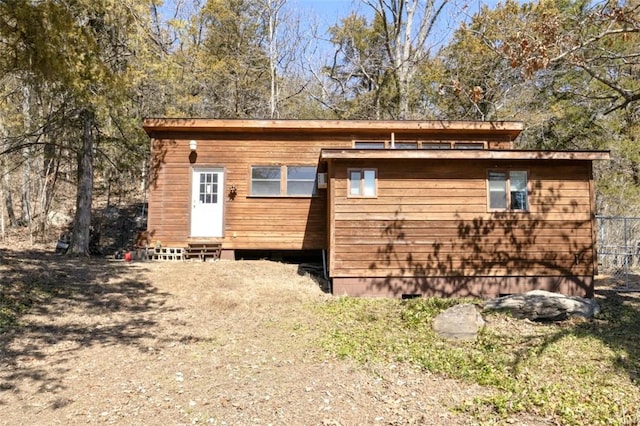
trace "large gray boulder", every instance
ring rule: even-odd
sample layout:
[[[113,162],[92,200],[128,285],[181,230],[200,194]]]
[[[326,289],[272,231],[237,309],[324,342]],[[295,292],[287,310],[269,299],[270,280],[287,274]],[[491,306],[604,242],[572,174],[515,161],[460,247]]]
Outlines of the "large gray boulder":
[[[517,318],[526,318],[532,320],[561,320],[576,316],[587,318],[591,318],[600,312],[600,308],[598,304],[595,300],[572,296],[567,296],[557,293],[540,290],[535,290],[520,294],[510,295],[487,301],[484,305],[484,310],[492,310],[507,311]]]
[[[442,312],[434,319],[432,327],[439,336],[447,339],[460,340],[475,340],[478,332],[485,324],[485,322],[475,305],[471,304],[458,304]]]
[[[59,211],[48,211],[47,218],[48,224],[54,227],[63,227],[69,225],[73,221],[73,217],[69,215]]]

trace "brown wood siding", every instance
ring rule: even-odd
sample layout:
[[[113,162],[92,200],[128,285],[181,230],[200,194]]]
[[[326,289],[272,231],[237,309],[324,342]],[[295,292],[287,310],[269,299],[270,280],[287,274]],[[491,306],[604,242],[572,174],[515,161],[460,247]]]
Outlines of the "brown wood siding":
[[[331,189],[319,189],[317,197],[305,198],[271,197],[250,197],[250,166],[255,165],[317,165],[322,148],[351,148],[354,140],[364,138],[388,139],[390,133],[376,127],[350,130],[346,128],[331,132],[312,128],[296,130],[259,129],[251,128],[246,132],[235,129],[227,131],[221,129],[211,132],[201,129],[188,130],[192,120],[187,120],[179,130],[170,126],[165,130],[152,130],[152,167],[150,175],[148,228],[154,241],[159,241],[165,246],[185,246],[189,239],[190,227],[190,182],[193,167],[214,167],[224,169],[224,198],[232,184],[237,188],[237,195],[234,200],[225,199],[223,249],[284,249],[291,250],[327,248],[331,218],[327,213],[327,194]],[[423,131],[397,129],[395,134],[402,138],[431,139],[437,140],[450,130],[434,133],[426,137]],[[494,137],[493,147],[511,147],[510,135],[498,133],[482,134],[482,141]],[[195,139],[198,145],[195,157],[189,150],[190,139]],[[455,134],[462,139],[469,140],[474,138]]]
[[[188,244],[190,229],[190,180],[193,167],[216,167],[224,169],[224,237],[222,241],[224,249],[284,249],[288,250],[317,249],[327,248],[326,189],[318,189],[315,197],[250,197],[250,179],[251,165],[317,165],[322,147],[338,148],[351,146],[352,138],[332,139],[301,136],[299,140],[290,140],[276,134],[256,140],[256,135],[230,134],[214,136],[198,134],[197,139],[197,157],[190,160],[189,137],[181,134],[182,139],[166,139],[154,140],[149,203],[148,228],[154,241],[161,241],[162,245],[180,247]],[[232,185],[236,187],[237,194],[234,200],[227,199],[227,195]]]
[[[465,297],[483,297],[488,298],[497,297],[506,293],[521,293],[535,289],[551,291],[584,297],[590,297],[594,295],[585,289],[593,289],[593,275],[578,276],[504,277],[410,277],[342,278],[333,278],[333,291],[335,295],[365,296],[374,297],[399,297],[405,295],[412,295],[446,297],[452,296]]]
[[[148,200],[149,205],[147,229],[149,230],[153,244],[159,241],[165,246],[173,246],[176,241],[184,240],[184,231],[189,229],[189,221],[190,193],[184,189],[190,187],[190,168],[180,164],[165,164],[161,162],[169,146],[158,141],[153,141],[154,153],[151,170]]]
[[[571,276],[589,276],[593,275],[592,202],[593,193],[590,182],[591,163],[587,161],[422,161],[334,160],[334,199],[335,235],[331,243],[331,276],[346,280],[360,279],[370,283],[382,279],[404,279],[412,277],[454,278],[459,277],[544,277]],[[486,174],[488,169],[528,170],[529,212],[487,212]],[[353,167],[378,169],[377,198],[351,198],[347,196],[347,170]]]

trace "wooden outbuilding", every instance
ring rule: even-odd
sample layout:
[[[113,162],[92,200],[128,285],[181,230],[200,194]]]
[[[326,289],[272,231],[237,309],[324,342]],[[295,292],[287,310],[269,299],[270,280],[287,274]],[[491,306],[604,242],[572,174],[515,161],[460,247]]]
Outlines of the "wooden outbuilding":
[[[334,295],[410,297],[421,295],[489,297],[538,289],[591,297],[595,270],[594,195],[592,161],[609,159],[608,151],[538,151],[513,149],[513,142],[524,126],[517,122],[422,121],[238,120],[189,119],[145,119],[144,128],[151,138],[148,230],[155,245],[176,248],[218,246],[223,258],[233,258],[235,250],[323,250]]]

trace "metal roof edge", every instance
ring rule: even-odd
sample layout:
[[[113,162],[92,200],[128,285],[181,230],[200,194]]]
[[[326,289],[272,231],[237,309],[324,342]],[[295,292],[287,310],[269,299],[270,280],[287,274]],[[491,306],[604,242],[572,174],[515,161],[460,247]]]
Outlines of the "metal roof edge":
[[[452,120],[409,120],[405,121],[375,120],[317,120],[243,119],[215,119],[193,118],[144,118],[143,127],[147,133],[155,131],[235,131],[300,130],[349,131],[383,130],[394,131],[444,131],[448,130],[471,131],[521,132],[524,128],[524,123],[517,121],[474,121]]]
[[[610,160],[610,151],[560,151],[538,150],[417,150],[377,149],[373,150],[351,149],[321,149],[321,159],[453,159],[525,160]]]

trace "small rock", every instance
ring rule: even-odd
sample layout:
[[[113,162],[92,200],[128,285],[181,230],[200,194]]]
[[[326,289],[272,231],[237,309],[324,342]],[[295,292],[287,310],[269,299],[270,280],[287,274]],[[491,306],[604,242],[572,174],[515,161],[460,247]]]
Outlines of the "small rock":
[[[484,320],[478,311],[475,305],[471,304],[458,304],[440,313],[433,321],[433,330],[441,337],[449,339],[462,340],[476,340],[478,331],[486,324]]]

